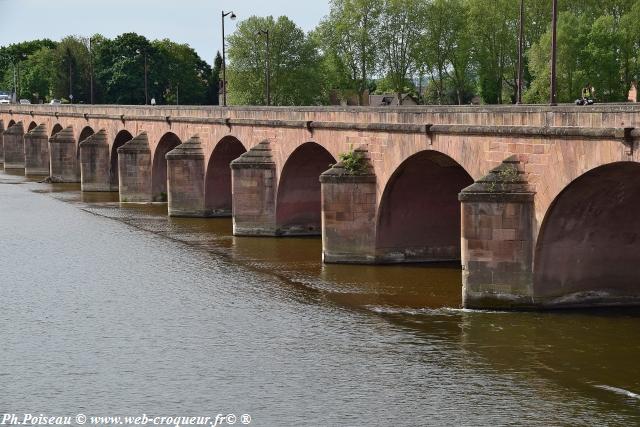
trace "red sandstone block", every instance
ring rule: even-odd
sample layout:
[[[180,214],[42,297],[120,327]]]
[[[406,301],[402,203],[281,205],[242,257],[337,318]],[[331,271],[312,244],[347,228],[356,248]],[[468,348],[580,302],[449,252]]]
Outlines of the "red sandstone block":
[[[513,229],[504,229],[498,228],[493,230],[493,240],[500,241],[511,241],[516,240],[516,231]]]

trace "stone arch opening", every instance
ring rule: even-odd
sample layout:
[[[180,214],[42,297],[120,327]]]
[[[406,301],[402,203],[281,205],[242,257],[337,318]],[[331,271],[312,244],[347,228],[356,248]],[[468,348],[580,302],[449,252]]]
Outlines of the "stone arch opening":
[[[548,209],[540,229],[534,259],[534,299],[543,304],[566,306],[581,305],[638,304],[640,300],[640,252],[638,248],[640,239],[640,164],[633,162],[617,162],[596,168],[575,179],[557,196]]]
[[[34,121],[33,121],[29,124],[27,132],[29,132],[35,128],[37,127],[37,123]]]
[[[322,146],[314,142],[307,142],[296,149],[288,158],[283,168],[279,181],[276,202],[276,215],[277,233],[283,235],[321,235],[321,185],[319,179],[320,175],[332,166],[336,161],[332,155]]]
[[[52,138],[54,136],[63,129],[62,125],[61,125],[58,123],[57,123],[53,126],[52,130],[51,135]]]
[[[231,174],[230,163],[241,155],[247,151],[242,143],[236,138],[232,136],[227,136],[218,142],[209,160],[206,173],[205,184],[205,209],[211,214],[217,216],[230,216],[232,209]]]
[[[15,119],[14,121],[13,119],[9,121],[8,126],[9,127],[14,126],[16,124]]]
[[[167,200],[167,167],[166,154],[182,143],[178,136],[171,132],[167,132],[160,140],[155,150],[152,169],[152,189],[153,201],[166,202]]]
[[[134,138],[127,130],[120,130],[117,134],[113,142],[111,150],[110,159],[110,180],[111,188],[117,190],[119,186],[118,156],[117,149],[123,145]]]
[[[395,170],[385,187],[378,211],[376,241],[376,258],[381,262],[397,263],[404,262],[434,262],[457,261],[461,259],[461,216],[458,195],[460,191],[474,182],[472,178],[461,165],[446,155],[436,151],[421,151],[408,158]]]

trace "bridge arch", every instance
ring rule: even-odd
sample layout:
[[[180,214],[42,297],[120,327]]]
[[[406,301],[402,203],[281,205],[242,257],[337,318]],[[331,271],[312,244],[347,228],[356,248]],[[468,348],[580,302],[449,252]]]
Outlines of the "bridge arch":
[[[63,129],[62,125],[58,123],[57,123],[53,126],[51,134],[52,138],[54,136]]]
[[[34,121],[33,121],[29,124],[27,132],[29,132],[35,128],[36,126],[37,128],[37,123]]]
[[[452,261],[461,259],[460,245],[461,233],[461,216],[458,195],[462,189],[472,184],[474,180],[461,165],[450,157],[438,151],[426,150],[417,153],[406,159],[391,175],[384,189],[378,209],[376,228],[376,258],[382,262],[413,262]]]
[[[133,137],[129,131],[125,130],[120,130],[117,134],[115,138],[111,147],[110,162],[110,183],[112,189],[118,189],[119,185],[118,156],[117,149],[123,145],[127,142],[133,139]]]
[[[638,302],[638,288],[640,284],[640,273],[637,267],[640,263],[640,253],[637,249],[640,242],[640,184],[640,163],[624,161],[608,164],[592,169],[572,181],[551,203],[542,223],[535,249],[533,291],[535,302],[564,305],[571,305],[577,302],[584,304],[629,304]]]
[[[156,201],[167,202],[167,167],[166,154],[181,144],[180,138],[175,134],[171,132],[166,132],[161,138],[154,152],[152,166],[152,190],[153,200]]]
[[[276,201],[276,222],[278,233],[286,235],[319,235],[321,231],[321,187],[319,179],[320,175],[331,167],[336,161],[332,154],[325,148],[316,142],[307,142],[296,148],[287,159],[282,170],[278,185]]]
[[[230,136],[224,136],[215,147],[211,155],[206,169],[205,186],[205,207],[207,211],[214,215],[225,216],[231,215],[232,204],[231,181],[231,174],[230,163],[241,155],[247,151],[243,144],[236,137]]]
[[[11,119],[8,123],[8,127],[14,126],[16,124],[15,120]]]

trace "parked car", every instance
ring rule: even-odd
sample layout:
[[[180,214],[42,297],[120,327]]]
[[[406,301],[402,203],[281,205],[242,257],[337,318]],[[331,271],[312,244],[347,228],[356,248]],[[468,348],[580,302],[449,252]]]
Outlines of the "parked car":
[[[3,104],[10,104],[11,102],[11,97],[8,95],[0,95],[0,105]]]
[[[57,105],[61,104],[61,101],[57,99],[52,99],[50,102],[51,105]]]
[[[31,101],[27,99],[20,99],[19,102],[19,104],[23,104],[23,105],[27,104],[31,104]]]

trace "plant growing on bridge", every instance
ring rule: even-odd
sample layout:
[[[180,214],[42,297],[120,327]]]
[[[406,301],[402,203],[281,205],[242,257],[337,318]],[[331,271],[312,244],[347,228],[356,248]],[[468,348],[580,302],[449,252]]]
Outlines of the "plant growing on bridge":
[[[348,175],[361,175],[367,172],[367,162],[365,157],[363,153],[355,150],[351,150],[351,151],[339,154],[339,158],[341,163]]]
[[[507,186],[517,182],[519,178],[519,171],[515,166],[511,165],[507,165],[506,167],[500,170],[493,172],[495,177],[492,181],[487,184],[487,188],[490,193],[493,193],[507,190]]]

